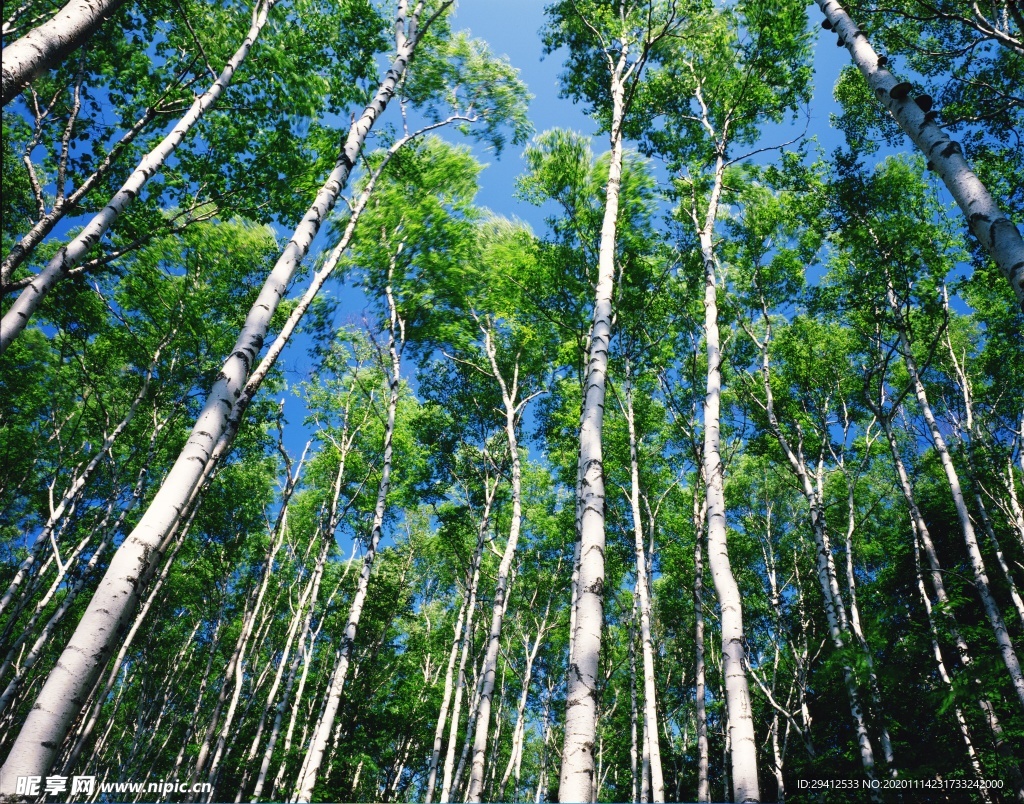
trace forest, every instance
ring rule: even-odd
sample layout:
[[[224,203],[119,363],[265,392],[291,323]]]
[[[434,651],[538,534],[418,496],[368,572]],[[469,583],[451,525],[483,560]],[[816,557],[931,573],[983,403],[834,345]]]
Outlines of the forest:
[[[523,15],[508,36],[528,43],[558,79],[528,87],[522,65],[463,26],[452,0],[46,0],[3,2],[2,263],[0,297],[0,801],[95,802],[1024,802],[1024,3],[1011,0],[546,0],[531,28],[533,0],[460,3]],[[495,201],[494,165],[516,175]],[[814,66],[826,58],[840,66],[823,87]]]

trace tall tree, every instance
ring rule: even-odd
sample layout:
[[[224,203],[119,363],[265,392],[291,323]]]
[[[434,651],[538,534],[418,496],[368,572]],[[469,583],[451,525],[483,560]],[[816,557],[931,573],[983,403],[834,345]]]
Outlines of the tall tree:
[[[564,89],[571,97],[587,100],[598,113],[603,129],[608,132],[611,153],[599,247],[592,322],[588,345],[579,444],[577,510],[580,551],[572,654],[569,660],[566,721],[559,797],[565,800],[589,800],[595,779],[594,750],[597,722],[599,662],[603,616],[605,525],[605,495],[602,460],[602,431],[604,402],[612,324],[619,195],[626,128],[637,104],[644,71],[656,45],[669,34],[676,22],[674,4],[652,3],[561,3],[550,6],[545,45],[549,51],[565,45],[570,49]]]
[[[751,148],[757,137],[759,121],[794,113],[807,98],[809,74],[806,62],[808,51],[802,7],[770,8],[755,2],[736,4],[735,17],[705,8],[705,24],[688,29],[665,60],[671,65],[661,77],[667,91],[669,70],[684,79],[688,92],[666,97],[667,127],[648,134],[648,148],[668,155],[677,174],[675,194],[680,200],[677,214],[689,230],[688,243],[695,239],[701,258],[704,292],[704,331],[707,356],[706,392],[703,414],[704,439],[702,455],[707,506],[708,560],[722,612],[725,681],[728,697],[734,796],[737,801],[759,800],[755,738],[749,688],[746,676],[743,624],[740,595],[729,560],[725,500],[725,471],[721,441],[722,369],[723,359],[719,320],[719,290],[724,278],[716,251],[715,232],[721,206],[726,202],[726,168],[747,158],[749,154],[730,155],[735,148]],[[796,65],[796,69],[782,68],[780,64]]]
[[[403,0],[395,22],[397,56],[371,102],[353,124],[337,164],[269,276],[210,395],[190,439],[140,523],[122,544],[55,670],[50,675],[4,766],[44,774],[50,769],[55,753],[83,702],[83,697],[112,651],[123,624],[133,615],[140,591],[140,581],[146,578],[170,530],[178,520],[183,504],[197,484],[223,430],[235,398],[244,385],[287,284],[345,183],[371,127],[387,106],[425,29],[420,24],[421,4],[409,13]],[[14,776],[4,773],[4,784]]]

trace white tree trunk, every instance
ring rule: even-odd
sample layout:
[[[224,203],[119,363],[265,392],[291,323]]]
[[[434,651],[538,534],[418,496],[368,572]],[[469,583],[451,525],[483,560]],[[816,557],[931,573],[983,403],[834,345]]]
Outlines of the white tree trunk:
[[[159,556],[160,546],[179,518],[183,506],[203,476],[206,461],[223,433],[234,403],[261,348],[271,320],[298,265],[343,188],[370,129],[386,107],[404,73],[419,37],[413,16],[410,35],[401,37],[398,53],[370,104],[353,124],[341,156],[274,267],[249,313],[229,358],[225,362],[190,437],[142,519],[119,548],[70,641],[40,693],[0,773],[0,794],[14,794],[17,775],[46,775],[85,697],[137,606],[142,582]]]
[[[1023,550],[1024,548],[1024,509],[1022,509],[1017,492],[1017,484],[1011,458],[1007,458],[1007,471],[1006,475],[1009,500],[1009,504],[1011,511],[1011,519],[1017,540]],[[1024,450],[1020,450],[1020,454],[1024,455]],[[1024,424],[1022,424],[1022,430],[1024,430]]]
[[[232,728],[245,680],[246,655],[257,617],[263,606],[263,602],[274,571],[274,561],[284,543],[287,532],[287,519],[290,502],[299,480],[310,444],[308,442],[295,472],[291,472],[290,462],[286,463],[286,479],[279,512],[271,536],[273,541],[264,564],[259,588],[252,612],[242,629],[240,653],[234,667],[231,699],[214,749],[207,780],[210,785],[210,791],[204,799],[209,801],[213,794],[213,788]],[[257,633],[254,643],[259,646],[263,641]],[[272,601],[268,607],[268,613],[272,613],[275,607]],[[197,775],[202,768],[201,764],[197,763]],[[227,673],[223,685],[228,685]],[[278,442],[282,453],[284,447]],[[255,694],[255,687],[250,693]]]
[[[706,502],[698,497],[698,488],[694,487],[693,518],[695,540],[694,553],[695,575],[693,593],[695,617],[695,688],[696,730],[698,757],[697,802],[710,802],[710,790],[708,774],[709,748],[707,729],[706,700],[705,631],[703,607],[703,548],[706,507]]]
[[[638,715],[636,653],[635,649],[636,635],[636,625],[639,619],[639,606],[638,597],[635,596],[632,617],[629,634],[630,692],[631,704],[631,733],[630,756],[632,801],[641,801],[640,792],[640,778],[638,774]]]
[[[275,714],[267,744],[263,754],[252,796],[253,801],[258,800],[264,787],[268,770],[281,730],[284,714],[297,669],[298,650],[295,655],[295,659],[291,659],[294,642],[306,620],[307,609],[311,612],[316,603],[330,542],[326,538],[319,557],[299,600],[287,633],[286,642],[278,662],[278,669],[267,700],[267,709],[261,719],[247,757],[247,763],[252,763],[256,755],[269,709],[273,705]],[[275,707],[274,702],[287,666],[288,672],[284,692],[280,700]],[[244,785],[239,788],[236,802],[241,800]]]
[[[982,554],[968,510],[958,475],[939,427],[931,408],[924,385],[920,378],[907,333],[891,283],[887,291],[887,300],[895,318],[903,357],[920,407],[947,479],[967,549],[974,578],[974,583],[980,597],[1004,663],[1022,708],[1024,708],[1024,676],[997,603],[992,595]]]
[[[656,699],[656,680],[651,619],[651,595],[648,585],[649,571],[644,542],[640,504],[640,490],[637,439],[632,399],[632,387],[628,361],[624,411],[629,435],[631,474],[630,504],[634,528],[634,543],[637,571],[637,594],[639,599],[644,686],[644,717],[647,737],[645,756],[649,758],[651,785],[651,800],[657,804],[665,801],[664,783],[660,751]]]
[[[443,741],[444,731],[448,718],[449,709],[455,684],[455,667],[464,628],[469,599],[468,592],[460,605],[454,631],[454,636],[446,670],[442,701],[436,724],[433,744],[424,799],[425,804],[431,804],[437,779],[437,774]]]
[[[353,655],[358,626],[365,601],[382,529],[391,477],[394,429],[400,388],[400,360],[403,326],[399,318],[390,284],[393,268],[393,260],[386,292],[390,318],[388,352],[390,359],[388,408],[384,438],[382,467],[371,532],[355,594],[350,607],[339,658],[332,675],[327,699],[317,728],[311,738],[304,767],[296,787],[296,802],[310,802],[339,705],[349,665]]]
[[[85,742],[92,733],[99,720],[102,709],[115,683],[129,649],[168,576],[170,568],[188,533],[195,513],[194,508],[189,520],[176,540],[172,551],[165,560],[161,572],[149,590],[146,600],[140,609],[113,663],[106,680],[95,697],[92,709],[79,728],[74,743],[63,766],[62,774],[66,775],[72,770]],[[201,697],[210,668],[208,667],[199,686],[199,697]],[[214,631],[212,641],[216,642],[219,634],[220,616]]]
[[[467,725],[459,760],[451,784],[450,792],[451,800],[457,799],[462,788],[462,780],[471,747],[474,741],[477,719],[479,711],[480,693],[482,681],[482,674],[481,670],[485,656],[480,657],[479,667],[475,666],[472,686],[473,692],[468,709],[468,716]]]
[[[700,236],[705,272],[705,332],[708,358],[707,387],[704,409],[704,472],[706,484],[708,544],[708,561],[720,606],[724,677],[731,749],[731,764],[734,800],[738,802],[759,802],[760,798],[757,768],[757,752],[750,694],[745,665],[746,657],[740,593],[732,572],[728,554],[723,464],[720,446],[721,358],[718,321],[715,257],[713,251],[712,235],[723,168],[723,158],[720,153],[716,160],[716,180],[705,226]]]
[[[479,580],[479,564],[473,577],[473,584],[469,591],[470,603],[467,621],[463,634],[460,649],[459,667],[448,740],[443,771],[440,802],[444,803],[449,802],[453,786],[458,732],[461,715],[462,702],[467,686],[466,669],[475,630],[474,620],[476,596]],[[475,686],[469,710],[474,711],[475,698]],[[472,723],[472,714],[470,715],[470,726]]]
[[[326,517],[321,519],[316,533],[310,543],[310,549],[319,535],[323,542],[312,573],[293,616],[286,643],[279,662],[279,668],[267,704],[271,706],[296,636],[301,629],[300,644],[304,642],[309,632],[321,585],[325,566],[331,547],[335,542],[337,527],[354,500],[350,500],[342,510],[338,507],[345,475],[346,462],[356,437],[366,419],[354,426],[351,421],[351,405],[357,379],[353,374],[343,410],[343,423],[341,435],[333,443],[338,452],[339,461],[332,489],[331,501]],[[270,738],[262,758],[257,780],[252,795],[252,801],[258,800],[262,792],[277,741],[280,735],[283,719],[301,656],[301,650],[297,650],[291,663],[283,697],[277,706]],[[249,753],[248,762],[254,760],[266,714],[265,712]],[[366,416],[371,413],[368,406]],[[239,796],[243,793],[240,785]]]
[[[567,691],[559,800],[569,802],[589,802],[596,781],[594,753],[597,733],[598,675],[604,611],[603,606],[605,529],[604,524],[605,500],[602,439],[604,402],[611,334],[617,224],[622,167],[623,86],[621,82],[622,61],[613,73],[611,85],[612,114],[611,133],[611,152],[599,251],[598,273],[584,390],[579,459],[581,477],[577,503],[580,513],[580,556]]]
[[[1011,599],[1020,621],[1024,625],[1024,604],[993,527],[980,492],[980,484],[975,466],[974,449],[975,439],[982,437],[977,429],[974,417],[973,394],[971,384],[967,376],[966,367],[958,359],[947,329],[945,339],[964,404],[966,430],[967,438],[958,428],[957,433],[965,450],[976,505],[982,521],[982,525],[991,545],[1004,578],[1007,584]],[[948,298],[943,287],[944,305],[948,313]]]
[[[14,42],[3,48],[2,59],[2,105],[6,106],[23,88],[45,71],[56,67],[71,53],[87,41],[103,22],[111,16],[124,4],[125,0],[72,0],[49,20],[30,31]]]
[[[184,138],[227,89],[236,71],[248,54],[267,21],[275,0],[259,0],[253,12],[251,24],[242,43],[211,86],[195,100],[187,112],[157,146],[148,152],[121,187],[73,240],[54,255],[43,270],[27,285],[2,319],[0,335],[0,354],[4,353],[16,337],[22,332],[48,292],[74,268],[80,264],[90,250],[113,224],[167,160]],[[6,59],[4,72],[6,81]]]
[[[509,589],[509,579],[521,529],[522,511],[521,465],[516,429],[523,405],[518,402],[518,363],[510,384],[504,379],[498,366],[496,349],[490,328],[481,325],[485,348],[493,376],[500,388],[505,412],[505,434],[510,454],[512,495],[512,510],[509,535],[498,570],[492,608],[492,616],[483,668],[480,704],[474,740],[472,765],[466,802],[480,802],[483,791],[485,755],[490,718],[491,701],[493,694],[502,627]]]
[[[992,196],[964,158],[962,147],[948,136],[917,104],[909,93],[894,98],[890,92],[899,82],[887,69],[868,40],[837,0],[815,0],[823,13],[850,53],[854,62],[878,100],[886,107],[898,124],[925,156],[961,209],[971,230],[1011,285],[1020,308],[1024,311],[1024,240],[1017,228],[999,208]]]
[[[879,723],[879,738],[889,775],[895,778],[898,774],[888,729],[885,723],[885,717],[871,650],[860,623],[859,607],[857,603],[852,548],[852,538],[856,528],[855,487],[857,482],[847,475],[847,528],[845,538],[845,547],[847,587],[849,601],[851,629],[861,649],[867,671],[871,701],[875,709],[875,716]],[[819,473],[817,496],[820,501],[825,497]]]
[[[299,713],[314,657],[314,648],[324,624],[323,618],[314,630],[312,626],[314,609],[311,607],[307,615],[301,650],[302,671],[299,677],[299,683],[292,705],[283,745],[284,754],[270,792],[270,797],[275,797],[278,790],[282,789],[287,768],[295,731],[299,717]],[[353,564],[358,544],[354,542],[352,555],[345,563],[345,569],[331,594],[324,605],[323,611],[328,610],[333,600],[342,587]],[[309,723],[308,718],[303,724],[303,730],[299,742],[304,744],[308,731]],[[307,708],[308,713],[314,711],[311,703]],[[302,767],[305,768],[305,754]]]

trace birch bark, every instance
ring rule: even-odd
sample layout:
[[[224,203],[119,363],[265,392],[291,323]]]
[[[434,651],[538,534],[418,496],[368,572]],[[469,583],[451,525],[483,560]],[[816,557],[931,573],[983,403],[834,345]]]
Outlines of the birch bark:
[[[207,460],[222,436],[234,403],[261,348],[272,317],[296,269],[345,184],[369,132],[395,92],[422,33],[418,26],[421,2],[406,19],[406,0],[399,3],[397,55],[369,105],[353,124],[338,161],[277,262],[246,319],[234,349],[226,361],[187,442],[142,519],[119,548],[61,658],[47,680],[0,773],[0,794],[13,794],[17,775],[46,775],[85,696],[137,607],[141,584],[160,555],[160,545],[179,518],[183,506],[202,478]]]
[[[382,467],[371,532],[356,589],[350,608],[338,661],[331,679],[327,700],[317,728],[310,741],[305,766],[296,786],[295,801],[310,802],[339,705],[349,665],[352,659],[357,632],[381,535],[392,471],[393,440],[400,385],[401,354],[404,343],[404,323],[399,317],[391,287],[394,265],[392,258],[385,290],[389,312],[389,328],[388,351],[390,366],[388,373],[389,392],[386,424],[384,436]]]
[[[295,612],[272,691],[268,697],[268,707],[272,702],[284,667],[287,662],[301,620],[300,645],[309,633],[313,614],[317,604],[325,566],[339,523],[355,500],[351,498],[342,509],[339,504],[348,456],[352,449],[356,437],[370,414],[370,406],[365,410],[363,420],[353,425],[351,417],[352,403],[357,378],[353,373],[342,413],[342,430],[338,438],[332,438],[332,442],[338,453],[338,466],[332,488],[331,501],[325,516],[321,518],[317,532],[310,544],[319,536],[323,542],[312,573]],[[291,693],[302,652],[297,650],[289,671],[284,693],[277,707],[270,737],[262,758],[257,780],[252,795],[252,801],[258,800],[262,792],[277,741],[280,735],[284,715]],[[262,719],[247,760],[254,759],[263,725]]]
[[[605,523],[605,498],[602,443],[603,413],[611,333],[617,223],[622,170],[624,95],[623,75],[627,53],[624,49],[612,71],[610,90],[612,102],[611,153],[599,250],[598,274],[584,390],[579,459],[581,473],[578,503],[580,514],[580,556],[570,661],[567,684],[565,723],[559,798],[563,801],[590,801],[595,780],[595,748],[597,729],[598,672],[603,618]]]
[[[3,48],[2,59],[2,105],[6,106],[23,88],[45,71],[59,65],[62,60],[88,40],[98,28],[124,4],[126,0],[72,0],[49,20],[30,31],[14,42]]]
[[[58,251],[45,267],[24,289],[3,317],[0,329],[0,356],[4,353],[13,341],[24,329],[48,292],[73,269],[80,264],[90,250],[139,194],[148,182],[164,164],[185,137],[228,88],[236,71],[248,55],[257,38],[269,19],[269,14],[276,0],[258,0],[253,10],[251,24],[241,45],[225,66],[213,84],[195,100],[187,112],[157,146],[147,153],[121,187],[73,240]]]
[[[638,719],[636,653],[635,647],[636,637],[636,625],[639,619],[639,607],[638,596],[634,596],[634,603],[629,635],[629,658],[630,668],[631,728],[630,760],[632,800],[643,803],[640,794],[640,778],[638,774]]]
[[[289,505],[299,480],[310,444],[308,443],[293,474],[291,464],[280,440],[279,449],[285,459],[286,480],[282,494],[281,507],[272,532],[272,545],[263,566],[259,589],[249,621],[243,626],[241,652],[235,664],[232,694],[226,715],[214,748],[207,780],[210,785],[210,791],[204,799],[210,801],[221,761],[224,756],[245,680],[246,653],[257,615],[260,611],[274,570],[274,562],[278,553],[285,542],[288,530],[287,523]],[[259,645],[263,641],[258,634],[253,644]],[[197,763],[197,776],[203,767]],[[274,608],[272,603],[268,608],[271,613]]]
[[[729,134],[727,126],[717,133],[714,128],[699,84],[694,97],[701,110],[701,124],[714,142],[715,158],[711,188],[702,218],[695,201],[689,212],[698,236],[705,276],[704,303],[704,325],[708,364],[704,408],[704,427],[702,467],[705,491],[708,561],[721,609],[723,660],[734,795],[737,801],[760,801],[760,794],[757,776],[756,751],[749,686],[746,674],[745,639],[743,632],[741,599],[729,561],[724,490],[724,472],[720,444],[721,374],[722,361],[718,320],[716,264],[713,236],[722,192],[725,166],[725,150]]]
[[[449,802],[453,784],[453,774],[455,767],[455,757],[459,723],[461,716],[462,700],[467,686],[466,669],[475,627],[474,618],[476,606],[476,598],[479,582],[479,562],[473,575],[472,585],[469,591],[470,601],[466,624],[461,638],[459,666],[448,741],[443,769],[442,786],[440,797],[440,802]],[[481,532],[485,532],[487,528],[486,518],[481,521]],[[475,684],[474,686],[474,702],[475,700]],[[469,722],[472,724],[472,714]]]
[[[878,100],[885,106],[902,129],[926,157],[961,209],[970,229],[994,261],[1013,289],[1020,309],[1024,312],[1024,242],[1018,229],[1000,209],[991,194],[964,158],[962,147],[945,133],[908,94],[899,92],[895,98],[891,93],[899,82],[884,66],[886,62],[880,58],[864,34],[837,0],[815,0],[824,15],[850,53],[854,62]]]
[[[624,410],[629,438],[631,476],[630,503],[634,529],[634,548],[636,560],[637,593],[639,600],[643,672],[644,676],[644,717],[646,738],[645,755],[649,757],[651,784],[651,801],[658,803],[666,801],[659,740],[656,698],[656,683],[651,618],[651,596],[648,584],[649,573],[644,541],[640,503],[638,447],[633,406],[633,392],[628,361],[626,371],[625,406]]]
[[[913,530],[915,569],[918,590],[928,619],[932,650],[940,677],[950,693],[953,693],[953,684],[945,666],[938,640],[938,631],[930,602],[924,583],[921,566],[919,541],[916,522],[912,517],[911,521]],[[969,728],[959,703],[954,703],[953,707],[955,716],[975,778],[982,783],[979,792],[983,801],[987,802],[991,800],[983,781],[985,777],[976,751],[974,747]]]
[[[710,802],[710,788],[708,774],[709,752],[706,706],[705,626],[703,608],[703,549],[706,508],[705,500],[699,498],[695,487],[693,503],[693,519],[695,539],[694,550],[695,575],[693,593],[695,617],[695,700],[698,761],[697,802]]]
[[[731,747],[731,763],[734,800],[738,802],[760,802],[756,745],[749,688],[746,672],[746,655],[740,593],[731,568],[728,552],[724,490],[724,467],[720,449],[721,359],[718,319],[716,271],[712,237],[724,161],[721,151],[716,158],[716,182],[704,227],[700,234],[705,273],[705,332],[708,359],[707,388],[704,410],[704,473],[706,480],[708,560],[721,610],[723,665]]]
[[[1011,599],[1020,621],[1024,625],[1024,604],[1003,552],[1002,547],[995,533],[980,491],[981,486],[976,467],[975,456],[975,439],[983,437],[975,423],[972,387],[967,375],[966,364],[962,365],[957,356],[947,328],[945,340],[963,400],[967,438],[958,427],[956,433],[960,438],[967,458],[970,479],[977,509],[982,521],[982,526],[989,540],[1010,594]],[[948,315],[948,298],[944,286],[943,291],[943,303]]]
[[[845,456],[836,456],[834,449],[832,454],[844,475],[847,486],[847,527],[845,539],[846,570],[851,630],[861,649],[867,671],[871,700],[878,720],[879,738],[889,775],[895,778],[898,774],[888,729],[884,719],[884,711],[870,646],[862,629],[857,601],[852,542],[853,535],[856,529],[855,480],[846,469]],[[845,401],[842,401],[843,411],[843,436],[845,445],[850,429],[850,419]],[[864,466],[869,460],[872,437],[870,433],[872,425],[868,424],[864,434],[865,448]],[[819,500],[824,500],[824,491],[821,485],[821,474],[819,472],[816,493]]]

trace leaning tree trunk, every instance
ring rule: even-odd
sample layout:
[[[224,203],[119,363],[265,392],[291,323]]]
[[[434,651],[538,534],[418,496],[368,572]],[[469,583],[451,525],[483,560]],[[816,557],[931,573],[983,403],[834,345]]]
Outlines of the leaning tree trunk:
[[[856,528],[855,482],[846,474],[847,490],[847,528],[845,536],[845,547],[847,586],[849,605],[849,621],[852,632],[861,649],[867,674],[871,702],[875,708],[875,716],[879,723],[879,739],[889,775],[895,778],[898,774],[888,728],[885,724],[885,716],[870,646],[862,628],[856,594],[856,585],[853,561],[852,539]],[[822,474],[819,470],[816,490],[818,499],[823,501]]]
[[[212,794],[221,762],[225,754],[228,738],[231,733],[245,681],[246,654],[271,578],[274,573],[274,563],[278,553],[284,544],[287,533],[288,510],[302,471],[310,444],[307,444],[295,472],[291,473],[291,462],[279,441],[279,449],[285,457],[285,471],[286,479],[282,493],[280,508],[271,536],[274,541],[263,566],[259,590],[248,622],[243,622],[239,655],[232,670],[226,672],[222,690],[232,683],[232,695],[209,762],[208,782]],[[204,768],[203,762],[198,760],[192,776],[197,779]],[[262,642],[257,628],[253,645],[259,646]],[[272,603],[266,608],[272,613],[275,607]]]
[[[999,607],[992,594],[983,558],[957,472],[932,410],[911,349],[911,344],[891,282],[887,290],[887,301],[894,315],[904,362],[907,368],[915,394],[929,430],[933,444],[942,464],[956,509],[961,531],[966,545],[976,588],[981,599],[1003,661],[1020,703],[1024,708],[1024,676]]]
[[[422,31],[417,29],[415,14],[410,20],[410,33],[398,35],[398,53],[370,104],[353,124],[337,163],[281,255],[252,307],[188,440],[140,522],[119,548],[69,643],[43,687],[0,773],[0,794],[14,794],[17,775],[46,775],[85,697],[135,611],[146,579],[160,556],[160,545],[178,520],[183,506],[204,474],[206,460],[216,446],[226,426],[235,398],[239,395],[262,344],[272,318],[297,267],[342,190],[372,126],[385,109],[406,70]],[[405,0],[401,0],[399,22],[404,22]]]
[[[3,318],[0,334],[0,354],[4,353],[17,336],[22,332],[48,292],[73,269],[81,263],[87,254],[124,211],[139,195],[142,189],[163,165],[186,136],[217,101],[230,84],[235,72],[245,59],[266,23],[275,0],[259,1],[253,11],[252,22],[241,45],[228,62],[210,88],[196,99],[187,112],[157,146],[147,153],[121,187],[73,240],[57,251],[44,268],[24,289]]]
[[[126,0],[72,0],[48,21],[40,25],[3,49],[2,56],[2,105],[6,106],[22,89],[45,71],[56,67],[68,56],[88,40],[104,22],[124,4]]]
[[[330,682],[328,694],[320,720],[310,742],[303,771],[298,781],[295,800],[301,802],[311,802],[313,791],[335,720],[348,670],[353,654],[358,626],[367,595],[369,583],[381,534],[392,470],[393,439],[400,384],[401,333],[405,326],[399,319],[391,287],[394,262],[392,258],[386,290],[390,319],[388,351],[390,356],[389,393],[381,475],[378,488],[371,533],[356,590],[350,607],[339,658]]]
[[[605,529],[605,500],[602,441],[604,402],[612,322],[612,308],[619,199],[622,172],[624,89],[621,79],[625,57],[624,51],[611,80],[612,107],[611,153],[599,250],[598,273],[585,381],[579,452],[580,484],[577,503],[580,513],[580,551],[574,626],[568,676],[559,800],[582,802],[591,800],[595,780],[594,751],[597,733],[598,675],[604,612],[603,602]]]
[[[889,111],[898,124],[925,156],[961,209],[971,230],[1011,285],[1020,307],[1024,312],[1024,240],[1017,228],[1001,210],[988,190],[964,158],[962,149],[909,94],[909,86],[899,82],[885,67],[888,59],[879,56],[867,39],[837,0],[816,0],[830,26],[838,34],[840,44],[845,44],[855,64],[878,99]]]
[[[235,802],[240,802],[246,785],[251,777],[252,765],[258,753],[264,729],[270,713],[274,711],[274,719],[268,741],[257,774],[257,779],[251,800],[258,800],[263,788],[276,743],[279,736],[284,714],[298,664],[292,658],[292,650],[304,620],[307,606],[311,609],[315,605],[330,544],[329,540],[325,539],[314,569],[305,585],[289,624],[285,644],[278,659],[278,667],[267,698],[265,709],[260,719],[255,736],[246,757],[246,775],[237,792]],[[281,701],[275,702],[283,680],[285,687]]]

